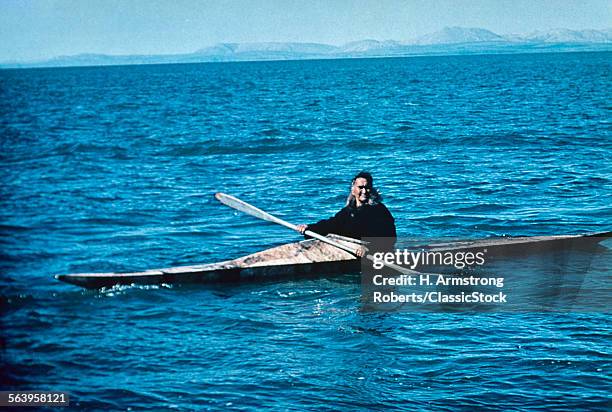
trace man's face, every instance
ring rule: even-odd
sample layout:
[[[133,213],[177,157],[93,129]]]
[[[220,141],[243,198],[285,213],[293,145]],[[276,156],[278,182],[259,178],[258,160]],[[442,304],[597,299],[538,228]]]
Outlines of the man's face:
[[[366,178],[357,178],[353,184],[351,193],[355,197],[357,206],[361,206],[362,204],[366,203],[369,198],[371,189],[368,185]]]

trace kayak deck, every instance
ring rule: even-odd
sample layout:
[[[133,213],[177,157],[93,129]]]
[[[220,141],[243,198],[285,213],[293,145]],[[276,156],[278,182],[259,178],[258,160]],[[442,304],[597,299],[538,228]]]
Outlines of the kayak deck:
[[[216,263],[148,270],[143,272],[123,273],[85,273],[61,275],[56,275],[56,279],[69,283],[87,288],[96,289],[115,285],[148,284],[201,283],[215,283],[247,281],[251,279],[287,277],[292,276],[303,276],[312,273],[333,273],[360,272],[360,262],[354,255],[315,239],[310,239],[299,242],[286,244],[235,259]],[[360,241],[353,239],[335,235],[331,235],[327,237],[352,248],[356,248]]]
[[[86,273],[55,275],[58,280],[86,288],[95,289],[117,285],[139,285],[240,282],[255,280],[306,277],[321,274],[358,273],[361,268],[361,261],[350,253],[315,239],[310,239],[299,242],[282,245],[239,258],[216,263],[147,270],[142,272],[124,273]],[[534,253],[560,247],[591,247],[612,236],[612,231],[583,235],[492,238],[469,241],[448,242],[416,246],[409,248],[433,251],[472,251],[487,248],[489,256]],[[330,239],[355,249],[361,241],[336,235],[328,235]]]

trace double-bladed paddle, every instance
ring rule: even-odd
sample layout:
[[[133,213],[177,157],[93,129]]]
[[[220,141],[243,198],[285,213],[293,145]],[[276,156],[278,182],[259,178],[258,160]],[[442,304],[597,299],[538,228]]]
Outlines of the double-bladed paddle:
[[[215,198],[225,205],[248,214],[255,217],[284,226],[288,228],[299,232],[297,225],[290,223],[268,213],[233,196],[219,192],[215,194]],[[348,252],[356,255],[358,251],[319,234],[306,229],[304,234]]]

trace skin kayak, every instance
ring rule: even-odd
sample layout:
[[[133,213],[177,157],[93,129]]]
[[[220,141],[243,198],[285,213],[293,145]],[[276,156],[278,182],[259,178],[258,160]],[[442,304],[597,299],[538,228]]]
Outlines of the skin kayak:
[[[57,280],[90,289],[99,289],[116,285],[148,285],[206,283],[236,283],[253,281],[304,278],[347,273],[360,273],[361,261],[351,253],[316,239],[310,239],[294,243],[285,244],[232,260],[215,263],[148,270],[140,272],[126,273],[84,273],[55,275]],[[471,251],[486,250],[489,256],[500,255],[504,256],[530,254],[554,249],[579,248],[592,248],[605,239],[612,236],[612,231],[591,234],[573,235],[525,237],[506,237],[461,241],[453,241],[422,245],[411,245],[410,249],[434,251]],[[336,235],[328,235],[334,242],[345,245],[347,250],[353,250],[361,241]]]

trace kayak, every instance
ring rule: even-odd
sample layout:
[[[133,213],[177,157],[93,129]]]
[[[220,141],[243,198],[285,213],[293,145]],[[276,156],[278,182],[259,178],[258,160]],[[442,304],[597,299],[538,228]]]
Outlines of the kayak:
[[[348,273],[359,273],[361,269],[361,261],[349,252],[316,239],[311,239],[282,245],[239,258],[216,263],[148,270],[140,272],[126,273],[84,273],[55,275],[58,280],[90,289],[97,289],[119,285],[148,285],[204,283],[235,283],[252,281],[303,278]],[[487,250],[487,256],[522,254],[562,248],[580,248],[596,246],[601,241],[612,236],[612,231],[591,234],[577,235],[525,237],[505,237],[463,241],[456,241],[422,245],[411,245],[410,250],[447,251],[468,251]],[[351,250],[363,242],[358,240],[336,235],[328,235],[327,238]]]
[[[298,277],[315,273],[341,273],[360,272],[360,262],[356,257],[348,252],[314,239],[282,245],[232,260],[206,264],[147,270],[142,272],[126,273],[87,273],[56,275],[58,280],[91,289],[96,289],[118,285],[139,285],[205,283],[228,283],[262,279],[266,278],[271,279],[294,276]],[[331,234],[330,238],[354,249],[360,241]]]

